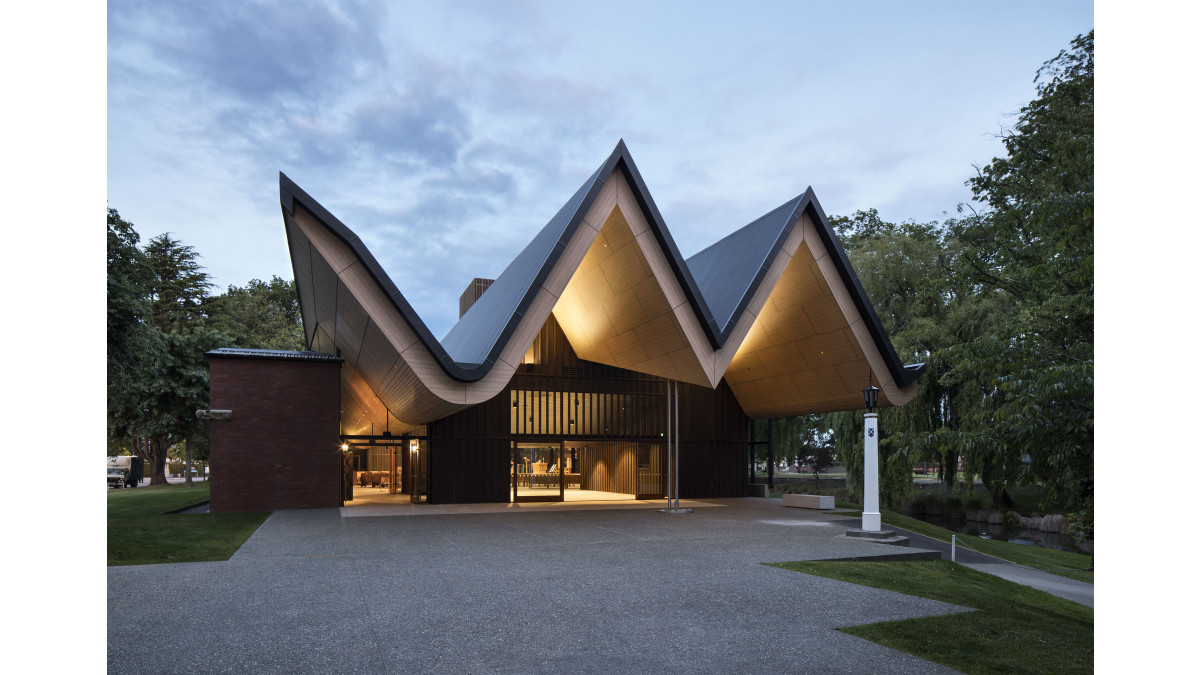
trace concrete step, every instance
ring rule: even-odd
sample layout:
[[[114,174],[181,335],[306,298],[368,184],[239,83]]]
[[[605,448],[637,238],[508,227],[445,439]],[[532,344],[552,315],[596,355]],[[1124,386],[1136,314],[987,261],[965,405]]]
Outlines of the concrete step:
[[[898,536],[894,530],[869,531],[858,529],[847,529],[846,536],[851,537],[867,539],[875,543],[880,543],[901,546],[909,546],[909,538],[906,536]]]

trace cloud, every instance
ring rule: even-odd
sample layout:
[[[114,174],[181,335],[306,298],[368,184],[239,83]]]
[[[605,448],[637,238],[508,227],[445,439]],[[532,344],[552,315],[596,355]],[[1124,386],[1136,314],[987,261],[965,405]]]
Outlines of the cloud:
[[[373,155],[382,158],[418,159],[430,167],[445,168],[457,163],[460,152],[471,137],[470,120],[459,103],[452,97],[431,92],[412,91],[370,100],[358,106],[349,119],[349,137],[366,147]]]
[[[156,59],[216,87],[219,92],[246,103],[268,104],[276,98],[318,98],[352,83],[344,74],[357,72],[368,64],[379,65],[384,61],[384,49],[376,31],[387,8],[379,2],[329,4],[320,2],[271,0],[251,2],[159,3],[122,2],[118,0],[109,3],[110,49],[130,42],[150,51]]]
[[[452,3],[399,3],[256,0],[182,3],[113,0],[108,5],[108,190],[111,205],[134,217],[145,238],[169,228],[204,254],[223,285],[291,272],[268,261],[270,250],[287,265],[276,196],[276,172],[283,171],[361,236],[436,335],[444,333],[456,319],[457,295],[472,277],[497,275],[607,155],[619,138],[625,138],[683,254],[696,252],[812,185],[829,213],[876,206],[898,220],[952,207],[972,164],[994,153],[963,147],[1012,105],[982,94],[1007,80],[981,67],[1010,52],[1033,57],[1032,69],[1066,43],[1055,36],[1045,49],[1018,45],[1007,30],[976,48],[977,37],[916,41],[891,20],[866,21],[850,10],[777,7],[760,13],[690,4],[684,16],[667,6],[474,0]],[[1022,65],[1001,100],[1027,101],[1033,70]],[[904,11],[905,25],[941,35],[919,12]],[[981,77],[947,80],[945,61]],[[795,40],[798,19],[821,29]]]

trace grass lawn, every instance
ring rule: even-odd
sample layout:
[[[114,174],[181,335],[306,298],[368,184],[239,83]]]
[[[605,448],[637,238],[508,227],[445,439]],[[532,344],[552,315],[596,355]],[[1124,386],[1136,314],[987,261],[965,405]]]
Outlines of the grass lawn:
[[[887,622],[839,629],[844,632],[968,673],[1092,673],[1094,668],[1094,609],[946,561],[936,560],[905,562],[788,562],[771,564],[776,567],[932,599],[980,610],[945,616]]]
[[[957,542],[979,552],[1032,568],[1048,571],[1061,576],[1089,583],[1094,583],[1094,571],[1088,568],[1092,566],[1092,558],[1088,555],[1034,546],[1022,545],[957,533]],[[882,521],[888,525],[946,542],[951,542],[951,531],[902,514],[886,510],[881,510]]]
[[[203,503],[209,499],[209,484],[197,482],[194,487],[171,485],[109,491],[107,498],[107,558],[109,566],[227,560],[266,519],[270,513],[208,514],[167,514],[171,511]]]

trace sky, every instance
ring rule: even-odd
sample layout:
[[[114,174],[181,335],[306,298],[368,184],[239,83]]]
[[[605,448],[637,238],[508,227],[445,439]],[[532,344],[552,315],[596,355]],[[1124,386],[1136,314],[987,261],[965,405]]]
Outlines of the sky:
[[[624,137],[684,256],[692,254],[811,185],[829,215],[876,207],[885,219],[931,221],[971,197],[962,182],[1003,149],[995,136],[1035,94],[1035,70],[1093,25],[1093,5],[1085,2],[920,2],[734,3],[524,3],[474,2],[347,5],[86,1],[8,6],[0,62],[4,77],[4,289],[10,409],[1,419],[15,446],[92,465],[105,443],[104,238],[97,227],[102,203],[118,209],[147,239],[167,230],[197,250],[220,286],[291,274],[277,195],[282,170],[361,235],[438,336],[454,322],[458,295],[472,276],[494,276]],[[1200,376],[1190,322],[1198,240],[1194,211],[1200,138],[1195,132],[1195,32],[1200,10],[1194,3],[1098,1],[1096,117],[1097,517],[1105,538],[1103,605],[1097,620],[1097,660],[1114,672],[1182,663],[1192,634],[1174,610],[1189,570],[1186,556],[1151,556],[1187,528],[1195,499],[1170,478],[1200,474],[1188,412]],[[9,641],[62,651],[58,634],[71,633],[73,649],[58,659],[95,668],[104,650],[104,499],[95,473],[63,472],[57,494],[72,495],[27,509],[28,494],[9,490],[9,536],[40,554],[15,558],[18,603],[26,614]],[[1132,493],[1173,518],[1150,519],[1128,506]],[[67,616],[44,597],[46,587],[80,608]],[[57,431],[49,442],[30,432],[44,419]]]
[[[437,3],[287,1],[178,3],[113,0],[107,4],[107,203],[135,226],[144,242],[164,232],[195,248],[220,291],[256,278],[292,277],[278,197],[278,175],[282,171],[360,236],[436,337],[444,335],[457,319],[457,298],[473,277],[496,277],[623,138],[682,253],[688,257],[810,187],[829,216],[876,208],[885,220],[940,221],[972,197],[964,181],[1003,150],[998,135],[1036,94],[1034,78],[1039,66],[1094,26],[1092,2],[606,2],[473,1]]]

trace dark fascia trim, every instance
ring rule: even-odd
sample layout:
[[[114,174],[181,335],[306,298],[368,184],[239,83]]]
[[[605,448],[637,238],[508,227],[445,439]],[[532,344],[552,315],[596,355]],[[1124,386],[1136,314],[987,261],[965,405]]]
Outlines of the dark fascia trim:
[[[808,188],[772,247],[769,254],[725,327],[718,327],[642,178],[623,140],[621,140],[597,173],[595,179],[566,226],[561,236],[482,364],[461,364],[453,360],[396,287],[357,235],[280,171],[280,200],[285,217],[293,217],[296,202],[351,249],[425,347],[450,377],[461,382],[476,382],[489,372],[563,252],[613,171],[620,170],[631,187],[634,196],[696,316],[700,319],[710,344],[715,351],[724,345],[784,244],[801,213],[808,212],[840,275],[861,314],[876,345],[884,356],[893,379],[902,387],[914,381],[924,369],[924,364],[903,365],[895,351],[812,190]]]

